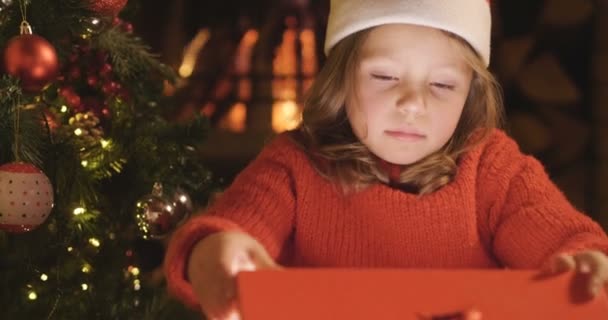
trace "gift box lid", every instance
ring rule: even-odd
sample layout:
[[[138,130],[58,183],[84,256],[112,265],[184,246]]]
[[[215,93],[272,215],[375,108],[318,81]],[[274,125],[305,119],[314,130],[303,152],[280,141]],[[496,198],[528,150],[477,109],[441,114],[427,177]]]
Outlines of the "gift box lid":
[[[608,299],[604,291],[594,299],[588,299],[585,293],[584,276],[570,273],[549,277],[540,277],[536,271],[520,270],[450,270],[324,269],[286,269],[269,271],[242,272],[237,277],[240,310],[243,320],[270,320],[274,319],[307,320],[313,319],[352,320],[367,319],[433,320],[437,319],[448,320],[464,319],[477,320],[538,320],[542,319],[561,320],[608,320]]]

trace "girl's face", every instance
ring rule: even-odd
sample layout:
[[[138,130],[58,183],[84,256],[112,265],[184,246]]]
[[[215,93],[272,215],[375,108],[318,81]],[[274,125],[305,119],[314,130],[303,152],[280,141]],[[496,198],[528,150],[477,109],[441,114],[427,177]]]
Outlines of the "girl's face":
[[[463,45],[440,30],[425,27],[403,24],[392,24],[377,27],[372,30],[362,45],[354,90],[346,99],[346,111],[355,135],[377,156],[388,162],[405,165],[414,163],[435,152],[444,146],[454,133],[467,98],[473,73],[463,54]]]

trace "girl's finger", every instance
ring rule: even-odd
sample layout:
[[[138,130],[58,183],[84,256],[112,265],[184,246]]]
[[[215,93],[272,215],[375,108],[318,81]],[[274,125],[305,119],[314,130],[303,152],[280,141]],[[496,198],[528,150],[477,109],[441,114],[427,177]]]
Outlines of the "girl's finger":
[[[199,302],[206,315],[211,319],[217,318],[218,319],[224,319],[229,311],[232,309],[235,302],[236,295],[235,295],[232,283],[233,281],[230,277],[218,275],[216,279],[206,281],[207,284],[204,291],[199,296]]]
[[[235,256],[230,263],[229,271],[231,276],[235,276],[241,271],[253,271],[257,268],[254,262],[245,251],[241,251]]]
[[[562,254],[554,257],[550,259],[549,263],[543,268],[544,273],[549,275],[558,274],[565,272],[570,271],[575,269],[577,264],[573,256],[569,255]]]
[[[240,320],[241,318],[240,314],[236,306],[236,303],[230,303],[229,305],[218,310],[213,313],[213,317],[209,317],[209,319],[226,320]]]
[[[589,281],[589,288],[588,288],[590,296],[594,297],[599,293],[601,288],[602,288],[605,281],[605,279],[603,279],[599,276],[592,276]]]
[[[264,248],[260,246],[255,246],[257,247],[252,248],[249,253],[252,260],[256,268],[269,269],[276,269],[280,267],[268,253]]]
[[[236,309],[234,309],[230,311],[226,317],[225,320],[239,320],[241,319],[240,314]]]
[[[599,293],[601,289],[608,281],[608,265],[606,262],[605,258],[601,253],[593,252],[585,252],[576,256],[575,258],[577,265],[577,269],[580,273],[589,274],[588,285],[588,292],[592,298],[594,297]]]
[[[224,303],[221,305],[216,305],[213,309],[209,310],[204,310],[206,315],[208,319],[229,320],[239,320],[240,316],[236,307],[235,303]]]
[[[608,289],[608,266],[604,266],[597,268],[596,272],[594,272],[590,278],[589,282],[590,292],[594,297],[601,292],[602,288]]]

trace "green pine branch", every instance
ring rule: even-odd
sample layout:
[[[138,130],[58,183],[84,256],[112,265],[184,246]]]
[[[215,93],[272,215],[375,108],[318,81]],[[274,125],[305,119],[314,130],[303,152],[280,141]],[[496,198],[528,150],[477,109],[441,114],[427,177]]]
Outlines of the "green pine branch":
[[[0,130],[3,134],[0,137],[0,142],[2,146],[6,146],[0,151],[0,159],[3,162],[22,161],[31,163],[42,169],[45,167],[43,165],[50,140],[50,134],[47,127],[44,125],[46,120],[42,111],[39,105],[35,103],[29,103],[28,98],[24,96],[18,85],[18,81],[10,76],[4,75],[0,80]]]
[[[141,90],[143,86],[138,87],[136,83],[131,82],[137,80],[144,80],[145,85],[152,81],[158,82],[156,89],[162,88],[162,80],[167,80],[174,82],[176,78],[175,72],[167,66],[159,62],[158,57],[150,52],[150,47],[143,43],[141,39],[123,31],[118,28],[111,28],[97,37],[94,42],[95,47],[107,51],[110,55],[114,72],[122,82],[130,85]]]
[[[125,252],[134,250],[134,242],[141,238],[134,220],[134,205],[139,198],[150,193],[153,182],[162,182],[168,195],[178,186],[185,190],[197,204],[204,204],[213,184],[211,174],[199,159],[199,144],[204,141],[209,125],[206,118],[198,118],[187,124],[172,123],[163,117],[176,107],[171,98],[163,96],[164,81],[174,82],[176,77],[174,71],[162,64],[142,40],[111,25],[111,19],[101,17],[103,26],[93,33],[84,33],[87,21],[96,16],[86,8],[86,0],[37,0],[28,2],[28,20],[37,34],[45,38],[56,48],[63,67],[75,46],[87,46],[107,52],[115,80],[130,91],[130,98],[113,98],[105,100],[111,113],[108,119],[102,120],[104,133],[96,144],[71,134],[73,128],[61,131],[75,112],[62,105],[66,103],[58,93],[58,84],[53,84],[39,94],[22,92],[18,79],[5,75],[0,78],[0,164],[15,161],[15,134],[18,130],[19,158],[40,167],[51,180],[55,193],[55,205],[46,222],[34,231],[17,235],[0,232],[0,281],[7,290],[0,290],[0,301],[6,302],[1,318],[54,319],[128,319],[136,317],[146,319],[199,318],[178,303],[168,298],[162,284],[150,282],[141,271],[141,287],[135,287],[136,276],[125,274],[126,266],[139,263],[135,257],[126,257]],[[0,29],[0,44],[5,45],[9,39],[18,34],[21,17],[18,10],[17,0],[0,13],[5,18]],[[77,91],[87,87],[84,78],[71,83]],[[137,7],[131,0],[128,7]],[[56,119],[48,118],[51,113]]]

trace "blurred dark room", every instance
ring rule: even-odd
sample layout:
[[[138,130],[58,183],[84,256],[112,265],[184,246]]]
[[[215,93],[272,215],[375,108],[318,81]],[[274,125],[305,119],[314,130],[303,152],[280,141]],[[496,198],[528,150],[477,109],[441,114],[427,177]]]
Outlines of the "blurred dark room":
[[[413,92],[410,81],[376,90],[375,85],[400,78],[359,71],[355,76],[371,82],[343,95],[372,92],[363,103],[372,112],[382,150],[397,156],[385,157],[360,137],[352,119],[337,124],[344,112],[340,77],[359,38],[337,51],[333,67],[318,95],[323,133],[310,136],[315,154],[298,153],[297,145],[278,144],[220,200],[211,205],[273,138],[300,125],[306,94],[325,63],[324,43],[330,0],[0,0],[0,40],[4,64],[0,85],[0,283],[0,301],[5,302],[0,319],[201,319],[189,269],[210,276],[198,282],[221,301],[236,301],[235,275],[253,260],[275,260],[293,255],[293,266],[418,267],[506,267],[514,269],[536,266],[553,251],[561,253],[586,249],[608,265],[608,259],[592,248],[607,248],[602,229],[578,210],[608,229],[608,0],[478,0],[463,8],[458,0],[385,2],[376,13],[366,0],[356,0],[356,11],[337,11],[352,20],[345,28],[394,19],[388,10],[420,8],[411,17],[453,18],[452,10],[463,9],[453,29],[439,27],[461,37],[483,60],[467,52],[465,92],[457,79],[451,86],[433,76],[466,64],[445,46],[427,46],[422,29],[407,33],[380,33],[372,47],[385,61],[396,60],[409,77],[423,60],[417,98],[434,100],[409,106],[435,106],[429,134],[402,120],[394,109],[381,109],[386,101],[405,107],[403,88]],[[493,131],[496,142],[468,158],[461,157],[479,120],[494,123],[493,85],[481,63],[487,63],[489,11],[486,2],[492,7],[492,47],[490,69],[502,86],[506,117],[505,130],[526,154],[536,157],[576,211],[548,181],[537,163],[517,153],[511,140]],[[320,176],[333,177],[305,161],[316,154],[331,162],[337,179],[353,189],[371,182],[370,193],[344,197]],[[418,139],[423,145],[386,142],[393,129],[398,127],[396,140]],[[472,59],[477,67],[475,90],[469,90]],[[186,294],[196,310],[188,310],[185,298],[167,295],[172,290]],[[461,32],[462,27],[483,43],[482,51]],[[467,26],[466,15],[474,10],[480,23]],[[463,109],[438,109],[445,106],[467,107],[468,121],[460,121]],[[510,250],[494,250],[500,235]],[[230,261],[224,253],[238,247],[238,257]],[[426,195],[444,187],[450,194]],[[206,286],[218,279],[229,285]],[[574,255],[570,262],[584,272]],[[199,243],[210,243],[201,255]],[[355,0],[346,0],[339,5],[350,6]],[[405,48],[400,42],[421,44]],[[411,160],[421,150],[430,152]]]
[[[322,42],[329,3],[325,0],[190,1],[186,0],[166,1],[151,0],[142,3],[134,22],[135,30],[161,55],[162,60],[179,71],[184,80],[172,91],[183,102],[180,114],[174,115],[177,120],[186,119],[196,113],[202,113],[210,117],[214,130],[207,139],[201,158],[226,185],[259,151],[265,142],[274,135],[297,125],[302,96],[323,61]],[[584,210],[607,226],[608,219],[599,213],[608,211],[607,179],[608,175],[608,145],[604,138],[608,120],[605,108],[607,102],[608,31],[605,8],[592,1],[546,1],[514,0],[493,2],[493,48],[491,68],[503,87],[509,134],[519,142],[522,150],[539,158],[547,168],[551,177],[578,208]]]

